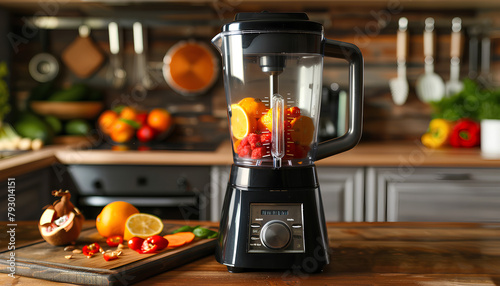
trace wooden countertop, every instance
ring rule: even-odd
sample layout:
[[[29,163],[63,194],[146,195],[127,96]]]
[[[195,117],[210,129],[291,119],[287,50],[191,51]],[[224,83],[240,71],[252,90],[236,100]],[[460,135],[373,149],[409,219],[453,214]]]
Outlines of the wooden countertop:
[[[167,151],[163,150],[143,151],[123,151],[99,150],[85,147],[80,149],[78,145],[69,146],[59,145],[49,146],[38,151],[32,151],[9,158],[0,160],[0,180],[20,174],[58,162],[65,164],[91,164],[178,165],[229,165],[233,163],[230,142],[225,142],[216,150],[212,152],[192,151]],[[500,167],[500,160],[489,160],[482,158],[479,148],[465,149],[448,148],[444,149],[427,149],[418,141],[414,142],[362,142],[352,150],[315,162],[319,166],[394,166],[409,165],[417,167]]]
[[[285,271],[251,272],[234,274],[228,273],[226,267],[216,262],[213,256],[208,256],[150,278],[134,285],[304,285],[500,285],[500,224],[454,223],[385,223],[327,223],[329,242],[331,249],[331,263],[325,267],[323,273],[310,275]],[[40,238],[37,231],[35,222],[18,222],[15,245],[19,246]],[[0,277],[0,285],[72,285],[18,276],[14,280],[3,273]],[[3,241],[0,249],[6,249]],[[2,233],[6,231],[2,225]]]

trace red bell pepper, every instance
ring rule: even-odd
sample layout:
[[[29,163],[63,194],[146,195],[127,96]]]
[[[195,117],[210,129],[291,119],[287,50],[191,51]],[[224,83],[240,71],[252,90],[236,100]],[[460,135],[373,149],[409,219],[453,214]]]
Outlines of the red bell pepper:
[[[461,119],[456,122],[457,123],[453,126],[450,138],[450,145],[454,147],[474,147],[479,145],[480,141],[480,127],[479,123],[469,119]]]
[[[111,247],[115,247],[124,242],[122,236],[116,235],[117,236],[112,236],[107,238],[106,241],[107,245]]]
[[[101,249],[100,245],[96,242],[88,245],[85,245],[82,249],[82,253],[89,258],[93,256],[96,253],[101,251]]]

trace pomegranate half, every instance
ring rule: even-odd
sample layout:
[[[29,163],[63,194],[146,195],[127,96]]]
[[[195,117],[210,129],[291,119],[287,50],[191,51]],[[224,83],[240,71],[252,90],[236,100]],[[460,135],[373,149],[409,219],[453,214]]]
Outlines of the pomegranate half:
[[[58,191],[53,191],[51,195],[61,197],[61,200],[57,201],[52,205],[47,206],[40,219],[38,227],[41,234],[45,241],[52,245],[66,245],[76,240],[81,232],[84,216],[70,201],[71,196],[69,192],[60,190]]]

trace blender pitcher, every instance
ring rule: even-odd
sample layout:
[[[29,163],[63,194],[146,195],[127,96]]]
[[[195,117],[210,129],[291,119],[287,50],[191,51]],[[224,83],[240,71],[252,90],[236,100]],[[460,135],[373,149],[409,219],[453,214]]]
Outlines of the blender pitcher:
[[[267,166],[277,168],[284,166],[301,166],[313,164],[314,160],[318,160],[350,149],[356,145],[361,135],[362,115],[363,63],[362,56],[358,48],[352,44],[325,39],[322,25],[308,20],[307,15],[302,13],[264,13],[238,13],[234,22],[223,26],[222,31],[212,41],[222,54],[224,70],[224,78],[234,160],[235,164],[246,166]],[[317,135],[322,87],[323,55],[347,60],[350,64],[350,90],[348,132],[341,137],[317,144]]]
[[[212,41],[222,55],[225,87],[232,146],[234,160],[223,204],[215,254],[216,260],[227,266],[230,272],[238,272],[247,269],[302,269],[307,272],[321,271],[324,265],[329,263],[327,234],[323,208],[314,161],[351,149],[357,144],[361,136],[363,88],[363,61],[361,53],[357,47],[351,44],[325,39],[322,25],[312,21],[303,13],[238,13],[233,22],[223,26],[222,31]],[[322,89],[323,56],[345,59],[349,62],[349,107],[347,132],[339,137],[318,143],[317,138]]]

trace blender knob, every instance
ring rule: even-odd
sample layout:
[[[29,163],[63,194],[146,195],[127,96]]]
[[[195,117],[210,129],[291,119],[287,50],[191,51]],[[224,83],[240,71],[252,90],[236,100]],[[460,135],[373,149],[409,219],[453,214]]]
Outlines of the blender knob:
[[[291,239],[291,232],[288,226],[283,222],[278,220],[274,220],[266,223],[263,227],[260,235],[263,243],[266,247],[272,249],[277,250],[285,248],[289,243]]]

